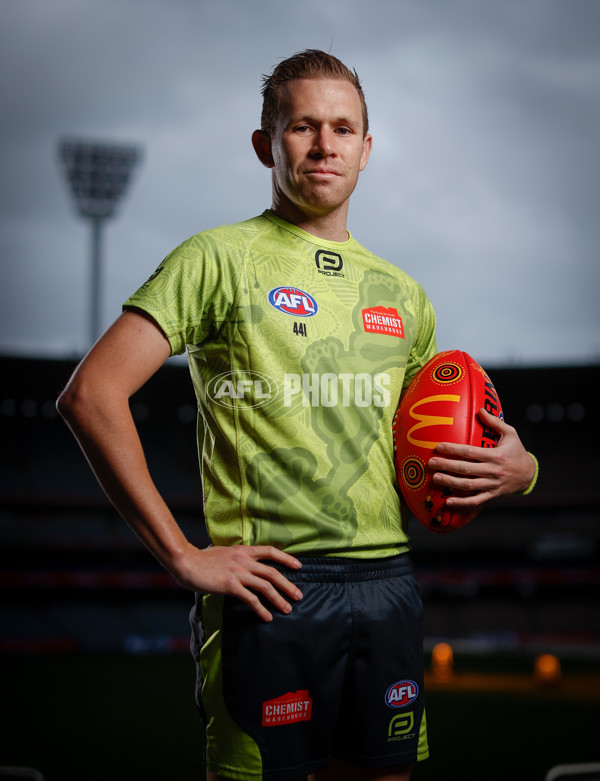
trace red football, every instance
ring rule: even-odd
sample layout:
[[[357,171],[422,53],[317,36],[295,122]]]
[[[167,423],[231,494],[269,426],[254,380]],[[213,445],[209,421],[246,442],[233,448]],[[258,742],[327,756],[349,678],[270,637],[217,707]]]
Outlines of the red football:
[[[426,466],[439,442],[450,442],[486,447],[495,447],[499,438],[497,433],[483,424],[477,412],[483,407],[498,418],[503,417],[498,395],[489,377],[480,365],[466,353],[459,350],[438,353],[416,375],[405,392],[395,416],[393,424],[396,472],[399,486],[407,505],[418,520],[431,531],[446,534],[465,525],[476,516],[477,512],[460,512],[446,507],[446,499],[455,491],[436,485],[432,480],[433,472]]]

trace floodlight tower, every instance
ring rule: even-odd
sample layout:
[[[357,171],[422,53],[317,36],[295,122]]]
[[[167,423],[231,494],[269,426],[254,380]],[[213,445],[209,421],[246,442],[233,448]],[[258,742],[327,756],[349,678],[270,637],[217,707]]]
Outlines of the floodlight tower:
[[[105,221],[114,215],[117,203],[124,193],[133,169],[141,159],[141,149],[135,146],[82,141],[73,139],[64,139],[59,142],[59,156],[65,168],[67,178],[80,215],[91,221],[92,233],[89,343],[94,344],[100,333],[101,271],[101,230]]]

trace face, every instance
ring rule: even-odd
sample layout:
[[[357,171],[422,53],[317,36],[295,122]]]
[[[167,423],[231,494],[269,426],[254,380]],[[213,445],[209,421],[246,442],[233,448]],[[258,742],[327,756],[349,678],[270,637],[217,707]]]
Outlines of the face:
[[[318,218],[337,210],[347,211],[349,197],[356,185],[359,173],[366,166],[371,148],[371,135],[364,135],[361,102],[357,91],[351,83],[343,80],[317,79],[295,79],[286,84],[277,125],[270,143],[270,163],[265,163],[273,168],[274,204],[283,216],[291,210],[311,218]]]

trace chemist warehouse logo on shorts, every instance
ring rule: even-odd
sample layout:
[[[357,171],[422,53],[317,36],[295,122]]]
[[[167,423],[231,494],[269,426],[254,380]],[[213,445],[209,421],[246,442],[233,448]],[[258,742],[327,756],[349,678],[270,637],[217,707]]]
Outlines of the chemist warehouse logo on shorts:
[[[262,711],[262,727],[269,727],[294,724],[311,720],[313,702],[308,690],[300,690],[285,694],[268,701],[263,702]]]

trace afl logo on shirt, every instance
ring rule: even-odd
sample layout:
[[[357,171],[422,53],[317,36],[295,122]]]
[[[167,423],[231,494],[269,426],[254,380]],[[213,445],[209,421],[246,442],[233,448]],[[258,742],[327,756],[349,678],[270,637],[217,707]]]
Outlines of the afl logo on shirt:
[[[402,680],[395,683],[389,687],[384,698],[387,706],[393,708],[403,708],[408,706],[417,698],[419,689],[417,684],[411,680]]]
[[[270,291],[268,295],[269,303],[275,308],[284,313],[297,317],[310,317],[315,315],[319,309],[316,300],[309,294],[295,287],[279,287]]]

